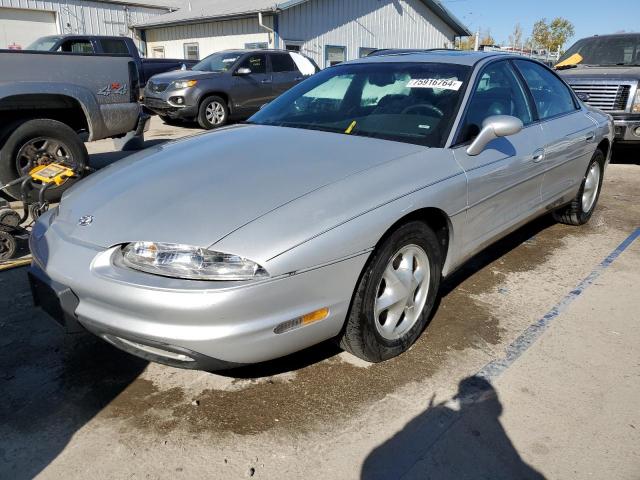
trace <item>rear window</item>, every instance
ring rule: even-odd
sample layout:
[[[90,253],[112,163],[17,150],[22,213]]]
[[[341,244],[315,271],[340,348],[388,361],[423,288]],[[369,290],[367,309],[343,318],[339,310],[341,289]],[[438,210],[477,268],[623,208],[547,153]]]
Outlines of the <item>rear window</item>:
[[[129,52],[125,40],[115,39],[101,39],[100,42],[101,47],[104,53],[111,54],[129,54]]]

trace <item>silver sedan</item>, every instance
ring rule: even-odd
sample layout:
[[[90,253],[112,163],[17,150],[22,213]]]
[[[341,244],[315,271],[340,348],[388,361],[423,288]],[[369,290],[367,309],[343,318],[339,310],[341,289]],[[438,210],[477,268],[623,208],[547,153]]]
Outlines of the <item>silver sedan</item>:
[[[357,357],[377,363],[407,351],[426,327],[436,301],[441,280],[487,246],[535,217],[551,212],[558,221],[576,226],[588,222],[596,206],[613,137],[611,117],[585,106],[553,71],[534,61],[510,55],[437,51],[384,55],[346,63],[322,71],[270,103],[246,123],[146,150],[85,179],[66,193],[59,208],[43,216],[34,227],[30,245],[35,259],[29,273],[36,301],[69,330],[86,329],[118,347],[143,358],[185,368],[220,369],[269,360],[332,338]]]

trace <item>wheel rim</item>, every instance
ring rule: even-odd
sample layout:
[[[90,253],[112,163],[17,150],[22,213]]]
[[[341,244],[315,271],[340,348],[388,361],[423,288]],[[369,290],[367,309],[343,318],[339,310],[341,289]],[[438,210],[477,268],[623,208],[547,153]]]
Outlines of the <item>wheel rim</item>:
[[[376,291],[376,298],[374,304],[374,313],[375,323],[378,333],[387,340],[397,340],[409,331],[419,319],[427,299],[430,283],[430,267],[428,255],[421,247],[412,244],[403,247],[392,257],[385,269]]]
[[[587,174],[585,181],[582,198],[582,209],[584,213],[590,212],[594,205],[596,200],[601,174],[600,164],[597,162],[593,162]]]
[[[0,259],[5,260],[9,259],[13,254],[15,250],[15,243],[13,239],[8,234],[4,232],[0,232]]]
[[[205,115],[208,122],[213,125],[220,125],[224,121],[226,114],[224,108],[222,104],[214,101],[208,104],[205,111]]]
[[[27,141],[20,149],[16,157],[16,169],[22,175],[27,174],[32,168],[42,165],[47,165],[51,163],[62,163],[71,168],[76,168],[75,160],[69,148],[63,143],[58,140],[48,137],[40,137]]]

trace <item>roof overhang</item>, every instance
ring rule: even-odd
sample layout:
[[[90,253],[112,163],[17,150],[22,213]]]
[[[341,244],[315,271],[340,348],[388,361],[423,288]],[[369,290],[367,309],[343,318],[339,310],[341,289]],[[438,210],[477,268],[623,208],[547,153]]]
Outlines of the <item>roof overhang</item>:
[[[208,21],[227,20],[246,17],[260,13],[274,13],[291,8],[309,1],[310,0],[288,0],[280,3],[276,3],[271,7],[241,12],[236,12],[223,15],[201,15],[190,18],[183,18],[173,21],[162,21],[162,15],[149,22],[136,25],[134,27],[140,29],[154,28],[184,24],[197,23]],[[445,22],[448,26],[452,28],[456,36],[468,36],[472,35],[471,31],[458,19],[438,0],[420,0],[425,4]]]

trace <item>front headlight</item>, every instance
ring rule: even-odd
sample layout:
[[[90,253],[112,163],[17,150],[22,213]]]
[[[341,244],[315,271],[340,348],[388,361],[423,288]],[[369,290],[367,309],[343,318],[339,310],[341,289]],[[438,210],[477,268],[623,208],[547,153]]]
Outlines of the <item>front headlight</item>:
[[[266,270],[256,263],[238,256],[186,245],[150,242],[136,242],[125,245],[122,252],[124,264],[131,268],[153,274],[170,277],[199,280],[249,280],[268,277]]]
[[[197,80],[183,80],[179,81],[174,81],[172,85],[173,89],[182,89],[195,86],[197,84]]]

